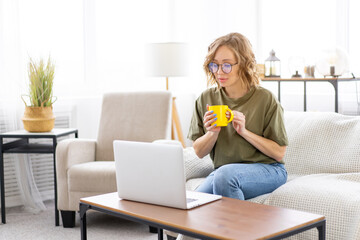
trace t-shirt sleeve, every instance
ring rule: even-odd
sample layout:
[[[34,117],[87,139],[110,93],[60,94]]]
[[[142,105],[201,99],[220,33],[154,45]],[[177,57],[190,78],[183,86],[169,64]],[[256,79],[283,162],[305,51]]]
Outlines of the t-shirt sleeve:
[[[288,144],[288,140],[284,122],[284,118],[283,109],[281,105],[274,98],[270,106],[268,111],[265,116],[265,127],[263,132],[263,136],[268,139],[272,140],[276,142],[281,146],[287,146]]]
[[[193,141],[194,141],[198,138],[204,135],[205,133],[203,122],[203,111],[202,109],[203,107],[200,101],[200,98],[198,98],[195,103],[194,111],[192,117],[188,134],[187,138]]]

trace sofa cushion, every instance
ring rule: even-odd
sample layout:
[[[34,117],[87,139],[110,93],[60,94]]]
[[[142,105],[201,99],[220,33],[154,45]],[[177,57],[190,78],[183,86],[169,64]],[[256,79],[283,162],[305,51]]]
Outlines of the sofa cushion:
[[[267,194],[260,195],[256,197],[249,199],[246,200],[252,202],[256,203],[263,204],[264,204],[265,200],[268,198],[271,193],[267,193]]]
[[[204,178],[193,178],[187,181],[186,182],[186,190],[193,191],[195,191],[200,184],[206,179]]]
[[[183,154],[186,180],[194,178],[199,178],[208,176],[214,169],[214,166],[209,154],[205,156],[206,157],[200,159],[195,153],[193,147],[188,147],[184,149]]]
[[[360,166],[359,162],[360,156],[360,117],[347,116],[336,113],[326,112],[285,112],[284,117],[289,143],[284,159],[286,168],[289,174],[304,175],[322,173],[343,173],[360,172]]]
[[[326,230],[326,239],[360,239],[358,228],[360,224],[360,173],[348,173],[346,174],[316,174],[300,177],[288,182],[277,189],[272,193],[268,197],[264,202],[265,204],[294,209],[318,214],[325,215],[328,228]],[[311,230],[298,235],[293,239],[317,239],[317,230]]]
[[[100,161],[96,162],[90,162],[79,164],[74,165],[68,169],[68,181],[69,191],[78,192],[98,192],[105,193],[117,191],[116,185],[115,162],[113,161]]]

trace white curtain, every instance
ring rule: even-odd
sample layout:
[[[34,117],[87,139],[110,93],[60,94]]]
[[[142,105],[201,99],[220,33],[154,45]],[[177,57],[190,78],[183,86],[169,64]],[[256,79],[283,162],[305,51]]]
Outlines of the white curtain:
[[[21,128],[21,124],[20,120],[24,107],[20,99],[21,92],[24,86],[22,83],[23,77],[22,73],[26,72],[22,63],[22,55],[20,41],[19,14],[19,4],[18,0],[0,0],[0,112],[2,124],[4,132],[17,130]],[[4,157],[8,164],[9,168],[14,168],[19,192],[18,197],[28,211],[36,212],[45,209],[45,205],[43,203],[33,177],[31,164],[27,155],[21,154],[5,154]],[[19,201],[15,195],[15,202]],[[7,190],[5,186],[5,192]]]
[[[43,202],[40,194],[36,186],[32,171],[32,166],[28,155],[22,154],[4,154],[5,170],[4,168],[5,175],[9,176],[5,180],[5,197],[9,193],[12,201],[7,200],[7,207],[19,205],[23,205],[26,211],[37,212],[46,208]],[[0,105],[0,110],[2,130],[4,132],[13,131],[20,128],[18,118],[19,120],[19,115],[15,107],[17,105],[4,101],[2,101]],[[14,171],[14,176],[6,172],[8,171]],[[17,186],[12,185],[15,178],[16,180]],[[4,139],[4,143],[9,141],[8,139]],[[14,195],[13,191],[19,193]]]

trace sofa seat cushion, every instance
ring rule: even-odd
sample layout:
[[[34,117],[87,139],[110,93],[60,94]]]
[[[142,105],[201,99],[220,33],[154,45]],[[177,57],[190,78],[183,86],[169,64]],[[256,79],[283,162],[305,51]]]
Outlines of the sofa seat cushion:
[[[193,191],[195,191],[198,186],[200,186],[200,184],[207,178],[195,178],[188,180],[186,183],[186,190]]]
[[[68,170],[68,182],[69,190],[75,192],[111,192],[117,191],[116,185],[115,162],[113,161],[97,161],[93,162],[88,162],[71,166]]]
[[[332,227],[326,229],[326,239],[360,239],[360,232],[357,231],[360,224],[360,173],[347,173],[345,174],[315,174],[296,178],[288,182],[277,189],[272,193],[268,197],[264,202],[265,204],[294,209],[318,214],[325,215],[326,219],[327,225]],[[317,239],[317,230],[311,230],[300,234],[295,239]]]
[[[263,204],[264,204],[265,200],[268,198],[271,193],[267,193],[267,194],[260,195],[256,197],[249,199],[246,200],[252,202],[256,203]]]

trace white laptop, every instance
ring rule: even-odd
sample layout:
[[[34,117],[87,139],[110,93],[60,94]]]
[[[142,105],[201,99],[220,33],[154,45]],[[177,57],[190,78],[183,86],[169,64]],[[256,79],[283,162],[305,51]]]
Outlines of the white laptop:
[[[135,142],[129,141],[116,140],[113,142],[114,148],[114,152],[116,171],[117,188],[119,197],[123,199],[165,206],[183,209],[189,209],[220,199],[222,196],[210,194],[190,191],[186,191],[185,186],[185,180],[183,154],[183,149],[181,145],[154,143]]]

